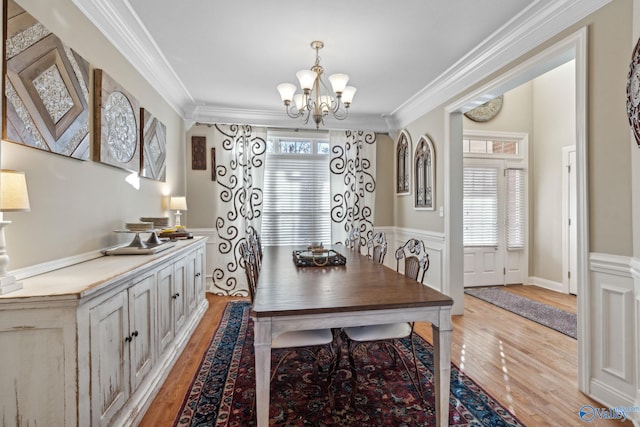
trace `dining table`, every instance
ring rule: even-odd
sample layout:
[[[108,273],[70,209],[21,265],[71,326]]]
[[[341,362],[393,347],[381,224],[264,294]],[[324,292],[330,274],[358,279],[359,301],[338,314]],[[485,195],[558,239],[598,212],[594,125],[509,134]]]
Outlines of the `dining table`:
[[[403,322],[429,322],[433,326],[434,388],[437,426],[448,426],[451,360],[451,336],[452,332],[451,311],[453,300],[448,296],[425,284],[420,283],[391,268],[375,262],[366,255],[341,245],[326,247],[344,257],[345,265],[299,266],[300,253],[305,254],[305,247],[287,246],[266,246],[263,251],[263,259],[251,312],[254,325],[254,343],[256,386],[256,411],[258,427],[269,426],[271,347],[273,339],[285,332],[299,330],[334,328]],[[320,253],[316,265],[325,263]]]

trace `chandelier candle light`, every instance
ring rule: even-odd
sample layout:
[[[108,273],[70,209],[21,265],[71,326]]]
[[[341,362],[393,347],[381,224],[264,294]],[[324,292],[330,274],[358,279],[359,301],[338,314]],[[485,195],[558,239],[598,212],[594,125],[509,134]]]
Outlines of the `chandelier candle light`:
[[[277,86],[288,116],[292,118],[302,118],[306,125],[312,116],[317,128],[324,123],[324,119],[330,112],[337,120],[344,120],[347,116],[349,107],[356,91],[356,87],[346,86],[350,76],[340,73],[332,74],[329,78],[333,91],[322,81],[323,68],[320,64],[319,50],[324,47],[324,43],[320,41],[312,41],[311,46],[316,52],[316,61],[310,70],[300,70],[296,74],[303,93],[296,93],[297,87],[291,83],[283,83]]]

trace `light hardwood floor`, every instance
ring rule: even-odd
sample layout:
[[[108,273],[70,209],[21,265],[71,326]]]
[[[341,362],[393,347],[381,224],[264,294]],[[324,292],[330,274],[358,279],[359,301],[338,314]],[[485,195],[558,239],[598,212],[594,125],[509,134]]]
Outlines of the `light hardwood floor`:
[[[465,316],[453,316],[454,329],[452,343],[452,361],[513,413],[527,426],[568,426],[577,425],[614,426],[632,426],[631,422],[595,420],[589,424],[580,420],[578,413],[581,406],[588,405],[598,408],[602,406],[577,390],[577,341],[571,338],[472,297],[465,295]],[[234,298],[216,296],[208,294],[209,309],[165,383],[142,421],[141,426],[171,426],[218,322],[226,303]],[[508,286],[507,290],[575,313],[576,305],[575,296],[560,294],[533,286]],[[430,324],[418,324],[417,331],[432,343]]]

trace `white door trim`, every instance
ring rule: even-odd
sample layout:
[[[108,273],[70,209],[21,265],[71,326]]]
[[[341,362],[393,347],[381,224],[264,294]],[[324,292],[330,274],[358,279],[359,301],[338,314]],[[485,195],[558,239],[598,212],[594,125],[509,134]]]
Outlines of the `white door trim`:
[[[576,139],[577,221],[578,258],[576,276],[579,286],[578,299],[578,386],[581,391],[589,394],[589,384],[591,363],[590,352],[592,345],[590,330],[591,316],[589,310],[590,303],[589,286],[589,251],[587,167],[587,107],[586,103],[587,89],[587,27],[584,27],[571,35],[512,68],[488,83],[454,101],[444,108],[445,139],[444,143],[445,171],[445,211],[450,214],[445,216],[445,231],[447,238],[443,256],[445,260],[443,275],[445,281],[444,286],[450,288],[450,294],[455,300],[462,292],[463,282],[459,276],[463,266],[462,229],[462,216],[452,214],[460,211],[462,202],[462,113],[471,109],[476,105],[478,100],[492,98],[518,86],[533,78],[562,64],[571,59],[575,59],[576,105]]]

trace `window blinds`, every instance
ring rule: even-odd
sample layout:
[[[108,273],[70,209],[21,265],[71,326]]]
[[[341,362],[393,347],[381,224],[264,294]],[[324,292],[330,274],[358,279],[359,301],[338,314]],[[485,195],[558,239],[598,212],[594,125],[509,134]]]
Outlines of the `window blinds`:
[[[525,173],[523,169],[505,169],[507,201],[506,214],[506,227],[507,249],[520,249],[524,248],[525,240],[525,188]]]
[[[329,155],[308,155],[274,154],[267,156],[265,167],[263,199],[264,203],[261,236],[264,245],[306,245],[310,242],[322,242],[326,244],[331,243]]]
[[[463,174],[463,195],[464,199],[463,206],[464,213],[463,222],[463,246],[498,246],[498,204],[497,169],[486,167],[465,167]]]

